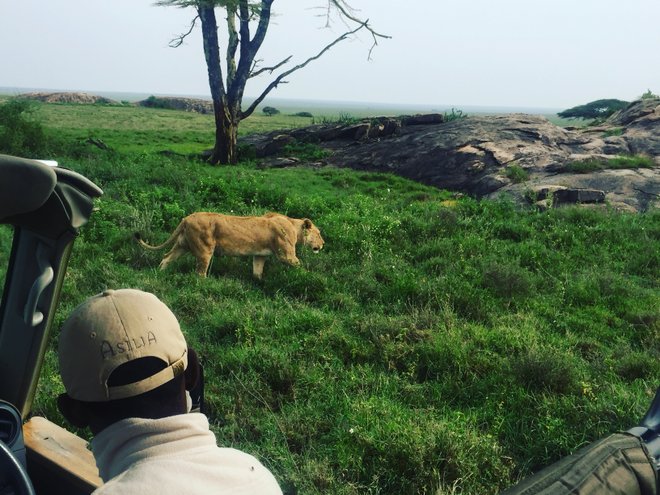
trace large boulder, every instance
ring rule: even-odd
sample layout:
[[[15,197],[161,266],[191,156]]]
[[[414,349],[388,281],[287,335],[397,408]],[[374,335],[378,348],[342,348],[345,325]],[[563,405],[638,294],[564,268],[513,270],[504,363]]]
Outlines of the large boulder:
[[[560,191],[552,203],[556,205],[569,202],[588,203],[606,203],[625,210],[643,211],[657,205],[660,192],[660,99],[649,99],[636,102],[614,115],[601,126],[576,129],[558,127],[542,116],[519,114],[468,117],[447,121],[436,116],[393,119],[371,119],[347,126],[316,126],[287,132],[294,139],[316,143],[332,152],[327,164],[361,170],[389,172],[444,189],[459,191],[478,197],[496,197],[504,193],[521,200],[532,197],[540,190]],[[607,162],[613,157],[644,154],[656,163],[652,168],[622,169],[608,168]],[[282,132],[248,138],[260,157],[267,156],[268,145],[276,135],[282,140]],[[589,160],[601,162],[604,166],[589,173],[574,173],[570,164]]]
[[[660,164],[660,98],[649,98],[633,102],[629,107],[616,113],[607,120],[606,125],[615,129],[620,128],[624,131],[622,135],[631,153],[636,154],[645,154],[654,157],[657,163]]]

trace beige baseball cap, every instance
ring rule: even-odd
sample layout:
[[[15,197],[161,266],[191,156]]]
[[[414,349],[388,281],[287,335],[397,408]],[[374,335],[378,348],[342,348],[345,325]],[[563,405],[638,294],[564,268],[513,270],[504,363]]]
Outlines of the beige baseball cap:
[[[78,306],[64,323],[59,340],[59,360],[60,372],[67,394],[72,398],[83,401],[107,401],[136,396],[154,389],[182,373],[187,367],[187,345],[176,318],[169,308],[153,294],[134,289],[105,290],[90,298]],[[167,367],[151,376],[130,384],[109,387],[107,383],[112,372],[120,365],[141,357],[156,357],[163,361]]]

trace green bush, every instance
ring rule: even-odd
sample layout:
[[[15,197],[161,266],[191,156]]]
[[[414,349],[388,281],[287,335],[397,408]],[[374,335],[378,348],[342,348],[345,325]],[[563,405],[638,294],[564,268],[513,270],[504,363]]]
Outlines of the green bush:
[[[42,125],[36,117],[37,103],[29,100],[18,98],[13,98],[0,105],[0,153],[22,156],[30,158],[42,158],[49,146],[48,140]]]
[[[171,104],[168,100],[163,98],[159,98],[153,95],[151,95],[145,100],[140,104],[145,107],[154,108],[171,109]]]
[[[443,116],[444,122],[449,122],[466,118],[468,117],[468,114],[459,109],[455,109],[453,108],[452,107],[451,112],[445,112]]]
[[[262,110],[263,113],[268,116],[276,115],[280,113],[280,111],[274,107],[269,106],[265,106]]]
[[[511,299],[515,297],[525,297],[529,294],[533,286],[529,273],[517,264],[505,262],[496,262],[488,262],[483,269],[483,285],[499,297],[507,299]]]
[[[579,392],[579,381],[580,377],[579,370],[576,360],[572,355],[554,348],[532,348],[512,360],[512,372],[519,381],[530,390],[541,391],[547,391],[559,394],[569,394]]]
[[[505,176],[515,183],[519,183],[527,181],[529,178],[529,173],[523,168],[519,165],[514,163],[509,165],[505,169]]]

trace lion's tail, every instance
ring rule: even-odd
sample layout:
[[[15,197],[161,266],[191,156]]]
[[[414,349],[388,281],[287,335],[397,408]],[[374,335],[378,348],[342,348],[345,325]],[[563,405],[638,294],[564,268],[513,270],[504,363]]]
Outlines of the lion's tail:
[[[184,227],[184,223],[182,220],[166,241],[159,245],[153,246],[145,242],[142,238],[139,232],[134,232],[134,238],[143,248],[151,250],[159,250],[164,248],[173,243],[177,238]]]

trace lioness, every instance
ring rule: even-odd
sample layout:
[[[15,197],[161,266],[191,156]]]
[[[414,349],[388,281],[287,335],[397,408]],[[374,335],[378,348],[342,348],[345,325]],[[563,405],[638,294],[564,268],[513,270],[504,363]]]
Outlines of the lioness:
[[[188,251],[197,259],[197,271],[202,277],[206,276],[213,253],[233,256],[253,256],[253,276],[261,281],[263,274],[263,269],[267,256],[274,255],[283,262],[293,266],[301,265],[296,255],[296,244],[301,243],[310,247],[317,254],[323,247],[324,241],[318,228],[307,218],[297,219],[276,213],[268,213],[262,216],[234,216],[208,212],[196,212],[184,218],[165,242],[157,246],[152,246],[143,241],[139,233],[135,233],[135,237],[142,247],[152,250],[159,250],[173,243],[172,248],[163,258],[159,266],[161,270],[166,268],[168,264]]]

